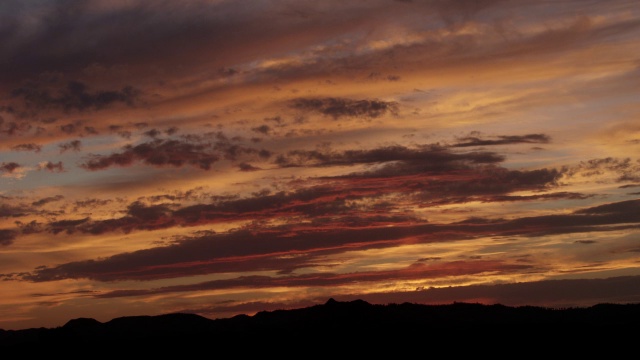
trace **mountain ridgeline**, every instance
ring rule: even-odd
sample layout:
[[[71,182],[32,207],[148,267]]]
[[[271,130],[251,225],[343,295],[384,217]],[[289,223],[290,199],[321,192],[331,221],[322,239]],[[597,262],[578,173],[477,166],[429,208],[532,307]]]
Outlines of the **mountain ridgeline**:
[[[600,304],[589,307],[567,308],[559,309],[531,306],[510,307],[498,304],[457,303],[442,305],[426,305],[409,303],[378,305],[359,300],[340,302],[330,298],[326,303],[305,308],[259,312],[253,316],[239,315],[230,318],[210,319],[195,314],[179,313],[151,316],[131,316],[116,318],[104,323],[88,318],[71,319],[64,326],[53,328],[35,328],[19,330],[0,330],[0,347],[19,345],[59,345],[79,343],[100,345],[130,343],[140,344],[170,342],[174,344],[195,344],[214,339],[219,342],[240,337],[247,340],[277,335],[291,339],[320,334],[336,336],[346,336],[350,334],[371,335],[399,334],[405,332],[413,334],[430,334],[454,329],[458,331],[489,329],[493,326],[514,327],[526,325],[530,328],[537,326],[548,328],[608,327],[613,328],[640,325],[640,304]]]

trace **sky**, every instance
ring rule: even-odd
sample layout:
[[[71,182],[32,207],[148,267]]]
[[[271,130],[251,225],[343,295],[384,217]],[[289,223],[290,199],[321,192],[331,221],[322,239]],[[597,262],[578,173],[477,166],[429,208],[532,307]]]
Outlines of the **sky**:
[[[332,298],[341,302],[359,299],[378,304],[400,303],[445,304],[454,302],[561,307],[640,302],[640,53],[640,8],[636,0],[371,0],[361,1],[255,0],[249,1],[205,0],[2,0],[0,8],[0,329],[64,326],[68,320],[86,316],[104,322],[117,317],[187,312],[213,319],[321,304]]]

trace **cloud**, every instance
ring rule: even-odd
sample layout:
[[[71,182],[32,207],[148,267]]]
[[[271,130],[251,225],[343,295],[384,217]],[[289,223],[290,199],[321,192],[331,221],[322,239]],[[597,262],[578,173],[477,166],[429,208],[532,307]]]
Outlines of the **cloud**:
[[[81,144],[82,144],[80,140],[74,140],[69,142],[60,144],[58,146],[60,149],[60,153],[63,153],[69,150],[72,150],[77,152],[81,150]]]
[[[325,97],[327,98],[297,98],[289,101],[289,107],[307,112],[315,112],[338,119],[344,117],[353,117],[376,118],[387,114],[388,113],[395,115],[398,113],[398,104],[395,102],[391,102],[379,100],[371,100],[367,99],[361,100],[356,100],[344,98]]]
[[[268,125],[260,125],[260,126],[252,128],[253,131],[256,132],[261,133],[266,135],[269,134],[269,133],[271,129]]]
[[[325,153],[313,152],[297,153],[297,162],[315,166],[344,165],[382,161],[383,165],[370,171],[310,179],[320,185],[306,186],[287,191],[271,192],[259,192],[245,198],[235,198],[186,206],[149,205],[139,202],[132,204],[124,217],[102,220],[88,221],[69,231],[97,234],[113,231],[151,230],[176,226],[192,226],[230,221],[254,220],[296,216],[311,219],[318,224],[326,219],[349,226],[356,226],[346,214],[358,210],[360,226],[371,225],[377,222],[375,214],[382,209],[386,211],[399,210],[398,206],[411,204],[422,207],[478,201],[488,202],[525,201],[562,199],[587,199],[589,195],[567,192],[544,193],[529,195],[509,195],[513,191],[550,190],[562,174],[556,169],[541,169],[524,171],[501,168],[491,163],[487,166],[483,162],[498,162],[503,158],[491,153],[453,153],[441,147],[427,147],[409,148],[396,146],[365,150],[351,150]],[[136,217],[132,209],[163,215],[152,219]],[[400,203],[393,204],[376,200],[391,193]],[[255,171],[260,169],[242,161],[239,165],[240,171]],[[354,206],[351,201],[363,201],[362,205]]]
[[[6,229],[0,229],[0,246],[7,246],[12,244],[17,235],[17,234],[14,230]]]
[[[120,90],[115,91],[111,90],[100,90],[91,92],[85,83],[78,81],[71,81],[67,83],[66,87],[58,90],[57,94],[53,95],[49,89],[44,89],[37,85],[25,86],[15,89],[11,93],[13,97],[23,99],[27,107],[42,110],[59,108],[67,112],[74,110],[80,111],[89,110],[98,110],[114,105],[112,104],[122,103],[132,107],[137,100],[140,92],[131,86],[126,86]]]
[[[451,145],[454,147],[485,146],[490,145],[500,145],[524,143],[548,143],[550,140],[550,136],[543,134],[528,134],[526,135],[521,135],[499,136],[495,139],[491,140],[487,139],[482,139],[478,137],[469,136],[460,138],[460,142]]]
[[[41,151],[42,147],[43,146],[33,143],[29,143],[25,144],[20,144],[16,145],[11,148],[12,150],[21,151],[32,151],[37,153]]]
[[[607,174],[615,174],[617,177],[616,182],[636,182],[640,181],[640,158],[634,161],[630,158],[622,158],[608,157],[606,158],[598,158],[585,161],[581,161],[578,165],[570,166],[566,166],[562,168],[563,174],[569,178],[578,176],[583,177],[592,177]]]
[[[21,122],[11,121],[5,122],[0,116],[0,134],[5,134],[9,136],[21,135],[32,129],[32,125],[26,122]]]
[[[188,140],[158,139],[136,145],[128,145],[124,147],[122,152],[109,155],[89,155],[88,160],[80,166],[91,171],[101,170],[113,166],[126,167],[138,162],[157,167],[169,166],[174,167],[180,167],[188,165],[204,170],[210,170],[212,165],[217,162],[223,157],[228,160],[234,161],[239,157],[245,155],[253,155],[263,159],[269,158],[272,154],[266,150],[260,150],[231,143],[226,139],[218,142],[204,141],[200,136],[184,137]]]
[[[42,206],[48,203],[62,200],[65,197],[62,195],[55,195],[57,196],[43,198],[39,200],[32,202],[32,205],[37,207]]]
[[[364,150],[348,150],[340,152],[331,152],[315,150],[292,150],[285,155],[281,155],[276,158],[276,164],[284,167],[299,166],[335,166],[378,163],[389,163],[389,167],[400,167],[406,170],[413,168],[412,172],[429,171],[438,171],[468,168],[470,164],[494,164],[504,161],[504,157],[492,152],[477,152],[455,153],[444,147],[436,144],[418,146],[413,148],[397,145]]]
[[[64,172],[64,167],[62,162],[60,161],[56,163],[50,162],[51,161],[47,161],[45,162],[41,162],[38,167],[39,170],[46,170],[52,172]]]
[[[156,129],[152,129],[147,131],[143,134],[149,137],[155,138],[161,134],[161,131],[160,131]]]
[[[248,163],[243,162],[243,163],[238,164],[240,171],[246,171],[244,172],[253,171],[257,171],[262,169],[258,167],[256,167]]]
[[[157,140],[140,144],[135,146],[129,145],[125,146],[123,152],[105,156],[101,155],[90,155],[89,160],[80,166],[84,168],[92,171],[104,169],[113,166],[129,166],[138,161],[150,165],[159,167],[166,166],[180,167],[186,165],[190,165],[205,170],[209,170],[212,164],[220,160],[220,157],[211,150],[210,146],[203,144],[193,144],[176,140]]]
[[[23,206],[14,206],[7,204],[2,203],[4,204],[0,204],[0,218],[19,217],[25,216],[26,215],[30,213],[30,210],[26,208]]]
[[[62,132],[66,134],[73,134],[78,131],[79,124],[75,124],[72,123],[68,124],[62,125],[59,127]]]
[[[197,236],[185,238],[171,245],[115,255],[109,258],[68,263],[49,268],[37,269],[23,278],[30,281],[49,281],[67,278],[88,278],[102,281],[125,280],[146,280],[237,271],[277,271],[281,274],[290,273],[296,269],[321,265],[320,258],[349,251],[390,248],[406,244],[429,243],[468,240],[483,236],[542,236],[556,234],[614,231],[631,228],[640,228],[640,200],[635,200],[601,205],[582,209],[569,214],[531,216],[511,219],[493,219],[473,218],[453,223],[429,223],[414,221],[390,227],[380,223],[364,223],[357,227],[341,227],[339,223],[285,225],[277,227],[262,227],[242,229],[226,233]],[[156,207],[129,207],[131,216],[110,222],[132,226],[153,226],[168,220],[169,207],[163,205]],[[86,224],[90,226],[89,218],[76,220],[60,221],[50,224],[50,229],[54,233],[75,231],[77,226]],[[194,206],[190,212],[194,217],[192,221],[209,216]],[[115,225],[103,222],[102,226]],[[267,208],[273,205],[263,205]]]
[[[381,292],[366,294],[354,294],[335,298],[341,301],[360,299],[373,303],[389,304],[406,302],[432,304],[447,304],[457,302],[467,302],[476,303],[482,298],[482,303],[491,304],[500,304],[514,306],[539,306],[556,308],[579,307],[592,306],[596,304],[615,302],[626,303],[636,303],[638,298],[637,290],[640,285],[640,276],[622,276],[598,279],[574,279],[552,280],[486,285],[477,285],[446,287],[439,287],[403,292]]]
[[[76,227],[81,224],[85,223],[90,220],[87,216],[86,218],[75,220],[63,220],[51,222],[48,226],[50,233],[57,234],[61,232],[65,232],[69,234],[73,233]]]
[[[12,162],[7,162],[9,163],[3,162],[1,163],[0,164],[0,172],[5,172],[12,173],[17,169],[21,167],[18,163]]]
[[[237,288],[249,288],[256,289],[272,287],[325,287],[342,286],[347,284],[373,282],[384,280],[389,281],[396,281],[424,279],[447,276],[457,276],[472,275],[487,272],[507,273],[516,270],[522,270],[531,267],[526,265],[504,263],[497,261],[479,260],[481,261],[461,261],[433,263],[428,265],[417,263],[407,267],[395,270],[343,273],[339,274],[329,272],[290,276],[273,277],[269,276],[243,276],[230,279],[205,282],[189,285],[180,285],[144,290],[116,290],[97,295],[98,298],[108,298],[159,294],[166,293],[232,289]]]

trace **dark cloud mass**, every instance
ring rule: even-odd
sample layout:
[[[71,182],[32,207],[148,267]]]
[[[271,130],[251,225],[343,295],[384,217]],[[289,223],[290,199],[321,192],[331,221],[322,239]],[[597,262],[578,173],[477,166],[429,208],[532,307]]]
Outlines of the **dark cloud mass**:
[[[64,167],[62,162],[60,161],[56,163],[55,163],[48,161],[40,165],[39,169],[42,170],[46,170],[52,172],[65,172]]]
[[[67,84],[66,88],[60,89],[54,94],[48,89],[44,89],[37,86],[26,86],[12,90],[12,96],[23,99],[27,105],[31,108],[41,109],[58,108],[68,111],[76,110],[81,111],[90,109],[97,110],[102,109],[117,103],[121,103],[132,107],[139,97],[139,91],[129,85],[117,91],[108,91],[102,90],[91,92],[85,83],[77,81],[72,81]]]
[[[81,150],[81,144],[82,144],[80,140],[74,140],[69,142],[60,144],[58,145],[61,153],[65,152],[69,150],[72,150],[77,152]]]
[[[484,139],[477,137],[468,136],[459,139],[460,142],[451,145],[455,147],[484,146],[489,145],[500,145],[524,143],[548,143],[550,140],[550,136],[543,134],[530,134],[526,135],[499,136],[495,139]]]
[[[390,102],[379,100],[356,100],[344,98],[338,98],[329,97],[325,98],[299,98],[291,100],[289,104],[291,108],[308,112],[315,112],[338,119],[344,117],[353,117],[376,118],[388,114],[397,114],[399,106],[396,102]]]
[[[330,152],[314,150],[309,151],[303,150],[296,150],[288,152],[286,156],[278,156],[276,160],[277,164],[284,167],[297,166],[332,166],[379,163],[393,163],[400,162],[403,167],[414,167],[415,172],[421,170],[426,171],[430,170],[434,171],[467,168],[469,164],[494,164],[504,161],[504,156],[490,152],[455,153],[446,148],[439,145],[425,145],[413,148],[397,145],[365,150],[351,150]]]
[[[14,172],[16,169],[20,168],[20,165],[18,163],[12,162],[7,163],[3,162],[1,163],[0,164],[0,171],[2,171],[10,173]]]
[[[6,229],[0,229],[0,246],[7,246],[12,244],[17,235],[17,234],[14,230]]]
[[[194,142],[181,140],[163,139],[156,139],[152,141],[135,145],[128,145],[124,147],[122,152],[109,155],[89,155],[88,160],[80,166],[91,171],[101,170],[113,166],[119,166],[123,167],[130,166],[135,162],[141,162],[148,165],[159,167],[167,166],[178,167],[189,165],[204,170],[210,170],[212,165],[223,158],[234,161],[239,157],[245,155],[254,155],[264,159],[269,158],[272,154],[266,150],[259,150],[229,143],[228,141],[221,141],[215,142],[203,141],[195,137]]]
[[[202,144],[192,144],[175,140],[156,140],[151,142],[140,144],[135,146],[129,145],[125,147],[123,152],[105,156],[99,155],[94,155],[90,156],[88,161],[80,166],[92,171],[104,169],[113,166],[130,166],[136,161],[140,161],[146,164],[156,166],[167,166],[180,167],[184,165],[191,165],[204,170],[209,170],[212,164],[216,162],[220,159],[218,155],[212,153],[209,146]]]
[[[0,204],[0,218],[17,217],[19,217],[24,216],[29,213],[29,209],[26,208],[22,206],[13,206],[5,204]]]
[[[31,143],[27,143],[29,144],[20,144],[16,145],[11,148],[12,150],[21,151],[27,151],[40,152],[42,148],[42,146],[37,144]]]
[[[36,207],[42,206],[46,204],[64,199],[64,196],[62,195],[55,195],[57,196],[43,198],[39,200],[32,203],[33,206],[38,206]]]

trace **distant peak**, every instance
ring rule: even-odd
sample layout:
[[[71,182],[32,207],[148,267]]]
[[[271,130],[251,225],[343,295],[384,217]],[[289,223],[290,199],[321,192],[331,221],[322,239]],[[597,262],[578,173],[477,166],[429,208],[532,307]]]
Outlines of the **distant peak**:
[[[338,303],[338,301],[337,301],[333,298],[329,298],[327,302],[326,301],[325,305],[334,305]]]
[[[63,326],[66,328],[81,328],[94,326],[99,325],[102,323],[92,318],[77,318],[75,319],[70,320]]]

